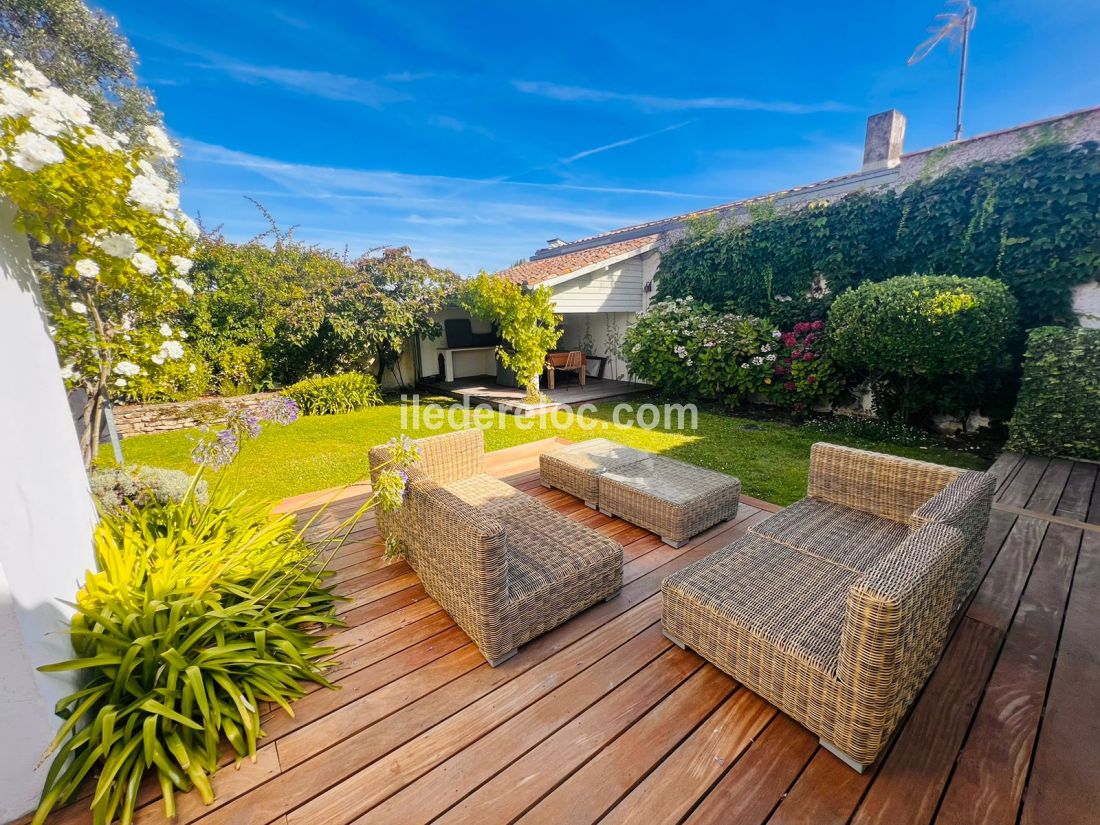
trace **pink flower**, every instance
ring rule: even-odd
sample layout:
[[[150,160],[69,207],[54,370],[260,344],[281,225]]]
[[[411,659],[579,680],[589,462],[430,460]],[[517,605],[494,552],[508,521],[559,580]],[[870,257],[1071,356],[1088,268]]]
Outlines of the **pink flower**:
[[[813,354],[808,352],[802,356],[804,362],[805,361],[809,361],[813,360]]]
[[[807,383],[812,384],[816,382],[816,376],[812,375],[811,375],[806,378]]]
[[[824,329],[824,322],[820,320],[815,320],[812,325],[812,329],[816,331],[820,331]]]
[[[788,391],[792,392],[796,390],[796,385],[794,381],[789,381],[784,383],[784,388]]]

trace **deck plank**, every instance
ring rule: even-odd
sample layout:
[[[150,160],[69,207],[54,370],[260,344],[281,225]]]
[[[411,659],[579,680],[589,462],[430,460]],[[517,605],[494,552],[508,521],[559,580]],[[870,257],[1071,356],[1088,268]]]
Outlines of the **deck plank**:
[[[746,754],[733,765],[685,821],[685,825],[762,825],[818,749],[818,738],[785,715],[777,714],[758,739],[751,745]]]
[[[944,825],[1011,825],[1016,822],[1062,624],[1063,610],[1071,583],[1082,531],[1053,524],[1048,530],[995,667],[936,820]]]
[[[997,628],[965,617],[957,628],[944,656],[923,692],[852,819],[853,825],[924,825],[931,820],[980,698],[981,692],[996,657],[1002,633]]]
[[[1095,823],[1100,809],[1100,688],[1100,645],[1097,640],[1097,617],[1100,613],[1100,534],[1084,533],[1060,641],[1058,657],[1046,702],[1042,725],[1022,808],[1021,825],[1047,825],[1051,823]]]

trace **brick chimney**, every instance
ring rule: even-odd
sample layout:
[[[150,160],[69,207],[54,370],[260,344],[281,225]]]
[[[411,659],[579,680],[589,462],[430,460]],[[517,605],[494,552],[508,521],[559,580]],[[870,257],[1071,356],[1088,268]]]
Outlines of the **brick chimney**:
[[[906,117],[896,109],[892,109],[870,116],[867,121],[864,155],[862,171],[866,172],[892,168],[900,164],[906,126]]]

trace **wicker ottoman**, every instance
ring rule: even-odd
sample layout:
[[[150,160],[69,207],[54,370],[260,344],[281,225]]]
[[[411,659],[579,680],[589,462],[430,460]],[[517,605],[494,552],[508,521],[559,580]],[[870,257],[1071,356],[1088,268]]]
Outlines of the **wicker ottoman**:
[[[630,464],[651,456],[648,452],[628,447],[608,439],[598,438],[569,445],[540,455],[540,479],[543,486],[562,490],[583,500],[588,507],[597,508],[599,495],[598,479],[601,474],[612,469],[622,468]]]
[[[617,516],[659,535],[665,543],[675,547],[681,546],[693,536],[720,522],[734,517],[738,510],[741,481],[734,477],[668,458],[653,455],[615,470],[609,470],[599,476],[599,509],[607,515]]]

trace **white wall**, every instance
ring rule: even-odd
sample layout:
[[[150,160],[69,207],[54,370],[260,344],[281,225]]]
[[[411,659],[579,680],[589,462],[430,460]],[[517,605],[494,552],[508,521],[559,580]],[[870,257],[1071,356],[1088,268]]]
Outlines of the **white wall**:
[[[456,378],[478,375],[496,375],[496,357],[493,351],[487,350],[483,352],[464,353],[455,359]],[[420,348],[422,375],[431,376],[437,373],[438,351],[447,347],[445,331],[440,337],[434,340],[425,339],[421,341]],[[446,319],[470,318],[473,333],[491,333],[491,323],[482,319],[474,318],[464,309],[456,307],[446,307],[434,316],[442,328]]]
[[[566,281],[553,288],[553,302],[558,313],[585,312],[637,312],[642,310],[642,262],[640,255]]]
[[[604,373],[605,378],[627,380],[627,366],[623,357],[613,355],[610,349],[617,342],[620,348],[627,328],[634,318],[636,313],[624,312],[620,313],[591,313],[563,314],[564,333],[558,345],[559,349],[581,349],[586,330],[590,331],[593,346],[590,354],[609,357]]]
[[[0,727],[5,745],[0,763],[0,823],[17,817],[35,807],[47,765],[35,772],[35,766],[61,722],[53,713],[53,704],[74,688],[75,674],[42,675],[34,667],[73,656],[64,628],[69,611],[58,599],[72,600],[85,570],[92,566],[91,535],[95,516],[55,353],[42,316],[25,237],[12,229],[13,207],[0,200]]]
[[[1081,284],[1073,288],[1072,295],[1073,309],[1081,326],[1089,328],[1100,328],[1100,281],[1094,281],[1089,283]]]

